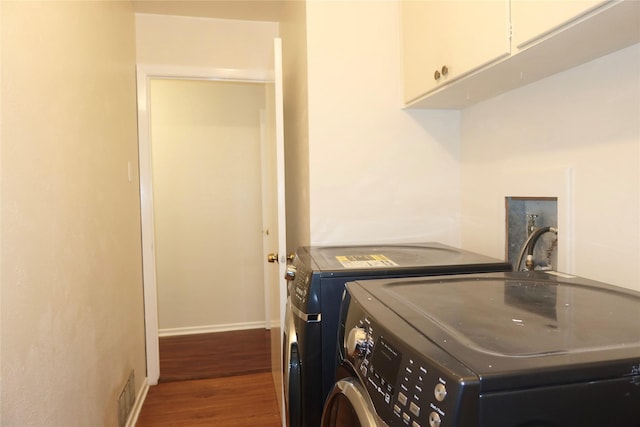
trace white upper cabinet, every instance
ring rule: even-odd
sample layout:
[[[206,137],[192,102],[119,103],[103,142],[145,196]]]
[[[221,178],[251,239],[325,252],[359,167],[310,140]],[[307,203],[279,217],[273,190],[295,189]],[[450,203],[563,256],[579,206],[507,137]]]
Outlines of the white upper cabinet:
[[[405,101],[410,102],[450,82],[483,66],[508,55],[510,51],[509,25],[509,0],[444,1],[422,0],[406,0],[401,3],[404,61]]]
[[[538,0],[511,0],[511,20],[513,28],[513,43],[515,47],[521,48],[540,39],[567,24],[595,9],[612,1],[610,0],[566,0],[560,1]]]
[[[401,0],[404,85],[404,100],[408,108],[446,108],[459,109],[584,63],[606,54],[640,42],[640,0],[506,0],[502,1],[474,0]]]

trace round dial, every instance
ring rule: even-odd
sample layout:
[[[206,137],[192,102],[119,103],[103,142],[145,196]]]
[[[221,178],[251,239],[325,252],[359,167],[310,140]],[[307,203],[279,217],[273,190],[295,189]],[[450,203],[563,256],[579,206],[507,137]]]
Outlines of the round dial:
[[[346,343],[346,352],[348,356],[354,359],[364,357],[371,346],[369,338],[367,333],[364,328],[356,327],[351,329],[348,335]]]
[[[295,278],[297,272],[297,268],[295,266],[291,265],[287,266],[284,278],[288,281],[293,281]]]

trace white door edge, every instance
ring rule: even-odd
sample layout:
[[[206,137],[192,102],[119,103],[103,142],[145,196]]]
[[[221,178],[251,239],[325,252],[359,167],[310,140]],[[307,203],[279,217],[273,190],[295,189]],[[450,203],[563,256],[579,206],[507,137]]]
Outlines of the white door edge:
[[[261,164],[261,185],[262,207],[262,230],[263,256],[271,250],[268,246],[268,236],[270,232],[268,225],[268,216],[266,206],[265,208],[268,191],[267,155],[268,147],[267,113],[263,108],[260,112],[260,142]],[[265,303],[264,307],[265,313],[265,328],[271,330],[271,299],[268,276],[269,272],[271,266],[263,260],[263,268]]]
[[[274,74],[275,96],[276,156],[277,189],[278,229],[278,253],[280,258],[279,267],[279,290],[277,303],[279,307],[279,331],[284,331],[284,317],[287,293],[284,281],[287,265],[286,228],[285,174],[285,156],[284,123],[283,71],[282,62],[282,38],[274,38]],[[276,390],[279,396],[282,426],[286,427],[284,392],[282,384]],[[284,336],[280,333],[279,351],[282,351]]]

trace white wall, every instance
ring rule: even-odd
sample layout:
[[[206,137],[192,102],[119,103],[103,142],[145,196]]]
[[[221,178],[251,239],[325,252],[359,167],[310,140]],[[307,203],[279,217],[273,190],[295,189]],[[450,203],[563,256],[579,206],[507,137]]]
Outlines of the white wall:
[[[462,243],[466,248],[499,257],[504,256],[505,215],[504,196],[559,196],[559,215],[564,223],[559,224],[560,256],[568,259],[560,268],[582,276],[640,290],[640,45],[636,45],[468,108],[462,112]],[[572,184],[567,184],[566,173],[571,174]],[[572,254],[567,255],[566,247],[572,248]]]
[[[280,30],[283,52],[284,107],[286,188],[287,234],[287,248],[290,253],[300,246],[310,244],[309,203],[309,167],[308,94],[306,17],[306,1],[287,1],[282,4]]]
[[[150,87],[151,135],[153,171],[155,250],[160,334],[167,334],[262,327],[265,323],[262,236],[260,129],[260,110],[265,108],[265,84],[208,81],[168,80],[152,79]]]
[[[117,426],[117,401],[131,370],[135,370],[137,391],[141,388],[145,374],[140,227],[135,86],[134,18],[130,2],[2,2],[2,179],[1,266],[2,356],[1,425],[5,427],[48,426]],[[128,163],[132,173],[128,180]]]
[[[402,111],[399,37],[399,6],[397,1],[351,1],[347,2],[311,1],[307,5],[309,144],[310,239],[312,244],[414,241],[439,241],[454,245],[460,244],[459,230],[460,192],[459,113],[452,111]]]

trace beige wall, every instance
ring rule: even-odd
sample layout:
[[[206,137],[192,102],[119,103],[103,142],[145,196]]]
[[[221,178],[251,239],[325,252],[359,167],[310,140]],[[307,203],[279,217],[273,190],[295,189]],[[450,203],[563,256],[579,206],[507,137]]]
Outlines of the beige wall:
[[[135,370],[138,391],[145,375],[137,153],[135,86],[134,16],[129,2],[2,2],[2,260],[1,292],[2,298],[2,401],[0,425],[7,426],[117,426],[117,399],[131,370]],[[128,163],[132,169],[128,180]]]
[[[160,333],[164,335],[210,331],[264,327],[265,319],[262,236],[260,110],[265,108],[265,84],[209,81],[168,80],[152,79],[150,87],[150,99],[153,172],[155,248]]]
[[[459,225],[460,176],[459,159],[459,113],[454,111],[402,111],[399,29],[399,5],[397,1],[309,1],[307,5],[307,32],[308,74],[310,239],[313,244],[368,242],[435,241],[456,245],[460,244]]]
[[[640,290],[640,45],[636,45],[468,108],[462,112],[463,172],[462,206],[463,218],[462,232],[464,247],[498,257],[504,256],[504,196],[555,196],[569,192],[573,201],[559,199],[559,217],[570,217],[564,226],[560,225],[560,257],[565,257],[567,248],[573,248],[566,265],[560,268],[582,276]],[[569,185],[565,178],[567,170],[573,178]]]
[[[273,38],[278,36],[278,24],[273,22],[242,21],[206,18],[197,18],[143,14],[136,14],[136,44],[138,64],[155,64],[203,68],[265,70],[273,70]]]

